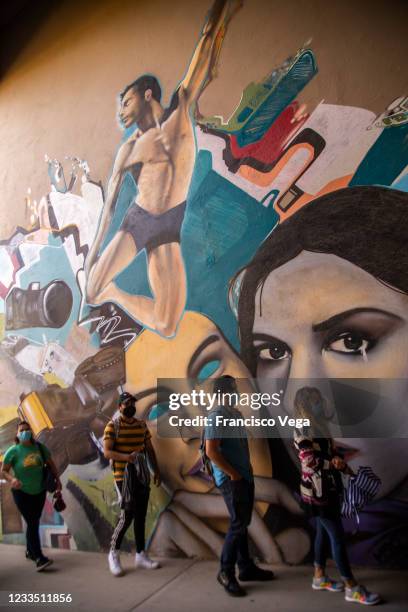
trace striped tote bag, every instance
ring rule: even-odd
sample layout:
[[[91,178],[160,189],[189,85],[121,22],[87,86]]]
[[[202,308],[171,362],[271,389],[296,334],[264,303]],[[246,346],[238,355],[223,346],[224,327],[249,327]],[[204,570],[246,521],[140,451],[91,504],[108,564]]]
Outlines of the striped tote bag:
[[[362,467],[360,466],[356,475],[349,477],[348,484],[343,494],[342,509],[342,516],[346,518],[355,518],[359,522],[358,512],[371,501],[373,500],[381,484],[380,478],[374,473],[370,467]]]

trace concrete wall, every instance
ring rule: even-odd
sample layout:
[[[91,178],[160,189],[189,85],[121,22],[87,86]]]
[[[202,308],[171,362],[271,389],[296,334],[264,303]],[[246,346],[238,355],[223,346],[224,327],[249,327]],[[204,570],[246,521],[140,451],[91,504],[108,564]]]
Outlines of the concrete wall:
[[[197,109],[187,87],[180,92],[177,110],[162,127],[146,131],[147,149],[135,154],[131,116],[124,132],[117,118],[120,91],[142,73],[156,74],[162,88],[164,108],[185,73],[211,4],[204,2],[71,1],[48,7],[34,19],[23,14],[7,33],[0,98],[0,242],[1,347],[0,451],[12,444],[18,409],[52,451],[63,476],[68,507],[62,518],[48,506],[41,533],[46,544],[92,550],[107,547],[116,512],[110,467],[100,453],[104,426],[115,411],[120,387],[138,395],[138,415],[148,420],[163,477],[163,486],[153,487],[147,527],[151,549],[172,554],[209,556],[219,554],[227,518],[224,505],[213,493],[198,464],[199,431],[168,438],[159,437],[160,419],[166,419],[166,407],[152,391],[158,378],[184,379],[189,375],[205,380],[225,372],[243,380],[240,391],[247,392],[250,371],[263,380],[285,380],[285,401],[292,411],[295,391],[307,382],[318,386],[327,397],[327,379],[399,379],[405,396],[406,239],[407,171],[408,88],[403,3],[356,2],[292,2],[248,0],[213,41],[215,59],[222,44],[215,77],[200,97]],[[251,529],[252,545],[264,559],[300,563],[310,554],[311,528],[292,495],[298,486],[298,465],[288,444],[259,438],[250,447],[257,487],[256,513]],[[400,543],[407,531],[406,439],[367,441],[360,432],[356,455],[346,450],[355,469],[364,461],[380,475],[384,484],[361,520],[367,537],[362,543],[353,538],[354,522],[345,522],[353,562],[404,566],[407,556]],[[102,232],[108,182],[119,144],[125,157],[132,148],[133,162],[143,160],[144,166],[125,173],[109,225]],[[260,299],[250,273],[234,285],[231,300],[228,295],[230,280],[259,252],[264,254],[263,317],[254,306]],[[360,320],[350,320],[317,347],[310,332],[317,323],[358,307]],[[2,492],[2,528],[4,541],[19,541],[9,491]],[[139,119],[161,117],[162,108],[147,96]],[[270,74],[309,40],[312,51],[304,51],[275,75]],[[253,329],[272,338],[259,350],[252,347]],[[390,320],[373,320],[372,308],[390,311]],[[144,243],[161,213],[163,225]],[[183,220],[180,247],[174,234]],[[165,164],[158,174],[152,159]],[[74,168],[66,156],[80,158]],[[187,211],[178,205],[187,198]]]
[[[0,99],[0,127],[4,146],[1,151],[0,167],[1,237],[8,237],[12,228],[24,220],[24,197],[29,186],[35,198],[41,197],[46,186],[42,160],[45,152],[52,157],[61,158],[72,153],[90,159],[96,176],[106,181],[112,165],[114,151],[120,134],[115,119],[117,93],[140,72],[151,72],[160,78],[166,99],[182,76],[197,39],[208,3],[204,1],[186,2],[134,2],[125,0],[94,2],[71,2],[59,2],[33,33],[30,24],[10,32],[10,40],[19,36],[28,41],[3,77]],[[250,0],[231,25],[219,69],[219,77],[204,94],[201,103],[204,114],[220,114],[227,118],[238,103],[242,91],[249,81],[260,79],[310,38],[319,62],[320,72],[301,97],[314,104],[318,101],[362,107],[377,113],[407,88],[403,1],[392,4],[392,11],[386,2],[359,3],[351,2],[295,2]],[[14,213],[11,219],[9,213],[11,207]]]

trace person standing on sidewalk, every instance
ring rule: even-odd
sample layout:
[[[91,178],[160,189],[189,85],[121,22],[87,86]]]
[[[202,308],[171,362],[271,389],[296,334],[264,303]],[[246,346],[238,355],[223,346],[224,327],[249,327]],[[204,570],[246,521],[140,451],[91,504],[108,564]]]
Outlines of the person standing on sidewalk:
[[[235,573],[235,564],[239,569],[239,578],[240,582],[253,581],[266,581],[275,578],[272,571],[262,569],[255,565],[249,554],[248,537],[248,527],[250,523],[254,504],[254,483],[245,428],[237,426],[217,426],[217,416],[228,419],[242,418],[242,414],[235,407],[238,399],[236,382],[233,377],[225,375],[215,380],[213,392],[222,398],[222,403],[210,413],[210,423],[205,430],[205,451],[212,464],[214,480],[224,498],[230,517],[230,524],[225,539],[220,562],[220,570],[217,576],[218,581],[229,595],[238,597],[245,596],[246,592],[237,581]]]
[[[345,592],[345,601],[367,605],[375,605],[381,602],[381,596],[368,590],[356,581],[349,562],[341,516],[342,483],[340,472],[353,474],[343,458],[337,454],[327,424],[324,407],[325,401],[318,388],[312,387],[301,387],[296,393],[294,404],[296,417],[310,420],[310,428],[295,429],[294,434],[294,443],[301,465],[301,476],[300,491],[303,509],[308,516],[315,518],[316,530],[314,545],[314,573],[312,584],[314,590],[337,592]],[[327,577],[326,562],[330,547],[332,556],[342,577],[340,582]]]
[[[18,425],[15,444],[6,451],[1,468],[2,476],[11,484],[14,501],[26,524],[26,558],[35,561],[37,571],[42,571],[52,564],[52,561],[43,554],[41,547],[39,531],[40,520],[46,498],[46,490],[44,480],[44,464],[48,465],[55,479],[56,491],[61,491],[62,486],[58,474],[57,469],[51,457],[51,453],[46,446],[35,441],[33,433],[28,422],[20,421]],[[12,468],[13,474],[9,473]]]
[[[107,425],[104,432],[104,454],[106,458],[111,460],[114,474],[115,485],[118,495],[121,510],[118,522],[113,532],[108,560],[111,573],[116,576],[120,576],[124,574],[120,561],[119,552],[124,535],[133,521],[136,547],[135,566],[149,569],[156,569],[160,567],[159,563],[150,559],[145,550],[145,522],[150,492],[149,482],[141,481],[137,473],[135,465],[138,461],[138,454],[147,454],[154,472],[154,483],[159,487],[161,479],[156,457],[151,441],[151,435],[144,421],[134,417],[136,410],[136,398],[129,393],[125,392],[119,396],[119,407],[120,415],[117,420],[111,420]]]

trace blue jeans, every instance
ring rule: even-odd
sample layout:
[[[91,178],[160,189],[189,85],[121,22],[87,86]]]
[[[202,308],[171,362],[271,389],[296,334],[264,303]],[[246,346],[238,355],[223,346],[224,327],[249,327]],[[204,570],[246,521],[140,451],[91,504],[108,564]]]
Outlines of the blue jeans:
[[[348,558],[345,542],[345,537],[340,516],[335,519],[316,516],[316,533],[314,547],[314,565],[324,569],[325,567],[330,545],[333,558],[343,579],[350,581],[353,577]]]
[[[235,564],[237,563],[240,571],[243,571],[252,565],[252,561],[249,555],[248,542],[248,532],[247,528],[251,521],[254,502],[254,484],[244,479],[237,481],[228,480],[223,483],[219,487],[230,515],[230,524],[225,538],[221,556],[221,570],[226,572],[230,576],[235,575]]]

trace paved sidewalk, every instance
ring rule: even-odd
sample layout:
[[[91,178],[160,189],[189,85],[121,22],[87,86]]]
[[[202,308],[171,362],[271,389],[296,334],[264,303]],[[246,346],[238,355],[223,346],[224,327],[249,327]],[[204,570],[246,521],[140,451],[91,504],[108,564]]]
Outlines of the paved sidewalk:
[[[216,561],[200,561],[188,559],[162,559],[162,568],[155,571],[140,570],[132,567],[133,556],[122,554],[123,567],[127,570],[125,577],[117,578],[111,576],[107,568],[107,559],[105,554],[55,550],[46,551],[55,560],[52,568],[42,573],[35,572],[33,563],[24,559],[24,547],[0,544],[0,590],[4,599],[4,592],[59,593],[72,593],[73,604],[41,606],[53,611],[60,610],[110,612],[270,612],[290,612],[349,611],[357,609],[344,601],[342,594],[313,591],[310,586],[311,567],[272,567],[278,576],[275,582],[251,584],[247,588],[248,596],[241,599],[234,599],[227,596],[215,580],[217,565]],[[378,609],[387,612],[406,612],[408,608],[408,576],[406,572],[360,569],[356,574],[367,586],[382,593],[386,602]],[[8,609],[27,610],[27,607],[12,605]]]

